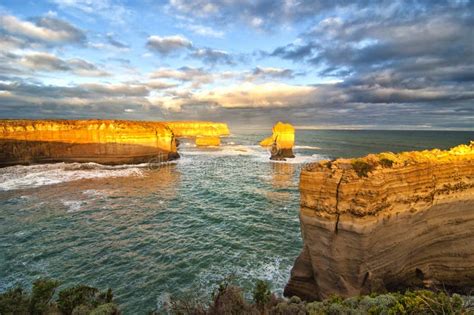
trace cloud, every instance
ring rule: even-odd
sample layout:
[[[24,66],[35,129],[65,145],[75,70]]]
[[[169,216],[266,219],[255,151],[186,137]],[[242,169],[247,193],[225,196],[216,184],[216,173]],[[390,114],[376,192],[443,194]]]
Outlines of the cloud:
[[[272,67],[256,67],[250,76],[248,76],[249,79],[270,78],[274,78],[272,79],[278,78],[285,79],[293,78],[295,75],[293,70],[289,69],[278,68]]]
[[[23,21],[13,16],[5,15],[0,17],[0,28],[9,34],[24,37],[30,39],[52,44],[77,43],[83,42],[87,36],[79,29],[64,21],[53,17],[44,17],[37,19],[35,23],[27,21]]]
[[[181,35],[167,36],[163,37],[154,35],[148,37],[146,45],[148,49],[161,55],[166,55],[183,50],[192,48],[192,42],[185,37]]]
[[[319,15],[336,8],[342,9],[352,7],[354,11],[372,2],[368,0],[357,1],[357,2],[341,0],[322,0],[318,1],[310,0],[260,0],[250,1],[228,0],[224,1],[200,0],[191,1],[181,0],[170,0],[170,8],[179,14],[184,15],[190,19],[198,19],[208,21],[212,21],[221,26],[242,23],[257,29],[264,29],[268,31],[273,31],[285,25],[313,19]]]
[[[50,2],[57,4],[59,8],[69,12],[72,10],[76,10],[83,13],[87,15],[97,15],[106,20],[116,23],[121,24],[126,22],[129,18],[133,16],[132,11],[125,6],[116,2],[116,1],[111,0],[50,0]]]
[[[150,80],[146,82],[146,86],[150,88],[150,89],[163,90],[176,87],[179,85],[176,83],[165,82],[160,80]]]
[[[247,82],[246,83],[215,88],[201,91],[195,94],[194,99],[200,101],[204,101],[217,104],[223,107],[235,108],[238,107],[281,107],[298,106],[304,104],[308,104],[315,89],[315,87],[290,85],[276,82],[272,82],[261,84],[255,84]]]
[[[82,76],[97,77],[110,75],[108,73],[98,68],[98,67],[91,63],[82,59],[75,58],[64,60],[52,54],[41,52],[27,53],[21,57],[13,57],[18,60],[19,65],[29,70],[36,71],[58,71],[71,72],[77,75]]]
[[[115,39],[114,38],[112,34],[107,34],[107,39],[109,44],[116,48],[121,49],[125,49],[125,50],[130,48],[130,46]]]
[[[185,90],[184,93],[179,94],[173,93],[163,97],[148,97],[149,101],[153,104],[161,106],[169,110],[180,111],[183,106],[196,105],[205,105],[213,106],[217,108],[257,108],[296,107],[309,103],[315,90],[315,87],[290,85],[276,82],[272,82],[261,84],[256,84],[248,82],[199,90],[195,92]]]
[[[221,38],[224,36],[224,32],[215,29],[210,27],[198,24],[184,24],[183,27],[198,35],[209,37],[212,37]]]
[[[201,48],[193,51],[190,55],[191,57],[202,60],[206,64],[214,65],[217,64],[233,65],[235,62],[232,56],[227,52],[222,50],[218,50],[209,48]]]
[[[201,68],[187,67],[182,67],[178,69],[166,68],[160,68],[156,70],[149,74],[150,79],[165,79],[183,82],[191,82],[194,87],[198,87],[203,84],[210,83],[214,81],[214,75],[208,72]]]

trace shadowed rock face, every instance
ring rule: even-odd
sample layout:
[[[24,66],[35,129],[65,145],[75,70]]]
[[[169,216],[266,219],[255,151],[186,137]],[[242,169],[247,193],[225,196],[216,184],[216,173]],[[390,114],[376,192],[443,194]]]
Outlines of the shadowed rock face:
[[[294,127],[290,124],[279,122],[275,124],[272,130],[272,136],[264,139],[259,143],[263,147],[271,147],[271,160],[284,160],[287,158],[293,158],[295,157],[292,150],[294,145],[295,135]]]
[[[104,164],[144,163],[158,158],[164,162],[178,157],[174,135],[170,129],[162,123],[109,120],[0,120],[0,166],[5,166],[17,164],[23,164],[57,162],[94,162]]]
[[[301,202],[300,219],[304,247],[293,268],[289,282],[285,289],[285,296],[297,295],[308,300],[322,299],[332,294],[350,296],[389,289],[418,286],[443,286],[461,290],[474,287],[474,142],[445,151],[438,150],[397,154],[387,153],[371,155],[361,159],[342,159],[311,164],[302,171],[300,181]]]

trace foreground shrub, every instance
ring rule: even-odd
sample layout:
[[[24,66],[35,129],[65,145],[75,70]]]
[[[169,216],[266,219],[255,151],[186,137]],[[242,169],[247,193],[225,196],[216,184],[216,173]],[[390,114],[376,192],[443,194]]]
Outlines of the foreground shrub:
[[[268,283],[263,280],[257,280],[256,285],[253,291],[253,300],[259,308],[263,310],[264,306],[270,301],[271,296],[271,292]]]
[[[416,291],[407,291],[403,294],[398,293],[376,294],[360,297],[349,298],[344,300],[340,298],[332,298],[319,302],[315,302],[307,304],[307,310],[309,315],[336,314],[385,314],[387,315],[394,314],[474,314],[474,309],[469,310],[465,306],[463,300],[459,295],[455,294],[450,296],[443,292],[436,292],[425,290],[420,290]]]
[[[151,312],[150,314],[203,315],[323,315],[360,315],[371,314],[389,315],[434,314],[455,315],[474,314],[474,297],[455,294],[451,295],[442,291],[421,290],[380,294],[372,294],[364,296],[357,296],[345,299],[338,296],[333,296],[322,301],[307,303],[296,296],[286,299],[272,294],[266,282],[258,280],[253,291],[253,301],[247,301],[241,288],[232,284],[230,280],[226,278],[216,289],[207,302],[200,301],[196,299],[173,299],[165,304],[165,308]],[[14,288],[0,294],[0,315],[18,314],[91,315],[120,315],[120,310],[113,302],[112,290],[102,292],[95,288],[83,285],[74,286],[60,291],[55,298],[59,282],[49,279],[39,279],[34,282],[31,294],[27,293],[21,288]]]
[[[35,315],[49,314],[68,315],[117,315],[121,313],[118,308],[113,302],[113,295],[111,289],[102,293],[97,289],[92,287],[81,285],[65,289],[59,292],[57,300],[53,299],[60,282],[50,279],[39,279],[34,282],[30,295],[21,288],[10,289],[4,293],[0,294],[0,315],[20,314],[24,315],[28,314]]]

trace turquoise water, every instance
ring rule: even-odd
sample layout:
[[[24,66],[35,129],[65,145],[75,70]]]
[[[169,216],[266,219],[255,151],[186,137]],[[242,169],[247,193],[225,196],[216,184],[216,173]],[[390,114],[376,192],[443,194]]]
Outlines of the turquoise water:
[[[473,132],[369,131],[297,131],[296,159],[290,163],[268,162],[268,152],[255,144],[267,134],[260,131],[239,131],[224,140],[222,148],[201,150],[185,142],[180,148],[182,159],[159,167],[133,166],[106,167],[95,164],[54,164],[31,166],[18,166],[0,169],[0,292],[17,284],[29,285],[35,278],[46,276],[61,280],[64,286],[85,283],[101,288],[111,287],[126,314],[142,314],[157,307],[171,295],[184,296],[204,296],[210,294],[218,281],[232,273],[240,285],[250,289],[256,279],[268,279],[274,291],[281,292],[289,276],[290,269],[302,246],[298,218],[298,176],[302,165],[307,162],[329,158],[358,156],[387,150],[396,151],[431,148],[447,148],[474,139]]]

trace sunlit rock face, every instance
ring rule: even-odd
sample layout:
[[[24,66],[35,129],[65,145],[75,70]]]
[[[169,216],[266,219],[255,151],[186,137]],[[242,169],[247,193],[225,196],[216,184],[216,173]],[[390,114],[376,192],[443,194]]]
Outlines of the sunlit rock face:
[[[293,149],[295,138],[295,131],[293,125],[279,122],[275,124],[272,130],[273,133],[271,137],[266,138],[260,142],[260,145],[264,147],[271,147],[271,160],[284,160],[287,158],[294,158]]]
[[[170,160],[178,157],[174,135],[164,123],[109,120],[0,120],[0,166],[5,166],[17,164],[43,163],[54,162],[94,162],[104,164],[122,164],[143,163],[152,160]]]
[[[226,136],[230,134],[227,124],[223,123],[216,122],[196,121],[176,121],[174,122],[165,122],[166,125],[172,130],[176,137],[186,137],[207,136],[211,136],[215,137]]]
[[[309,300],[325,298],[332,294],[351,296],[377,291],[407,287],[443,287],[461,290],[474,287],[474,142],[445,151],[437,150],[396,154],[388,153],[372,155],[359,159],[342,159],[311,164],[302,171],[300,181],[301,202],[300,219],[304,247],[293,268],[285,292],[286,296],[296,295]]]
[[[219,146],[220,144],[220,139],[219,137],[203,136],[197,136],[195,140],[196,145],[199,146],[207,147],[208,146]]]
[[[172,122],[164,122],[174,133],[175,137],[180,138],[194,138],[197,146],[220,146],[220,137],[224,136],[228,136],[230,133],[227,124],[218,122],[198,121],[176,121]]]

